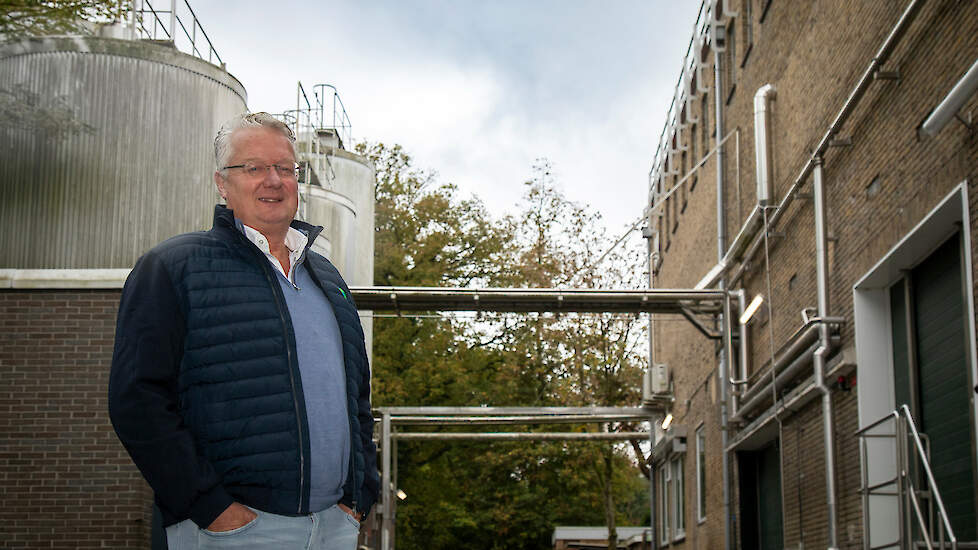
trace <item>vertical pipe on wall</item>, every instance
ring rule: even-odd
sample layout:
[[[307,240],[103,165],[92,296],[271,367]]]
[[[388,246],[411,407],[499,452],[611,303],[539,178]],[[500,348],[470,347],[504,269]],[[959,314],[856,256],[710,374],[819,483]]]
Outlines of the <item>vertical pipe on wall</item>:
[[[654,468],[651,463],[652,450],[655,446],[655,419],[650,416],[649,421],[650,458],[649,467],[649,493],[651,544],[652,549],[658,549],[658,542],[656,530],[655,483]],[[654,273],[656,258],[658,253],[655,249],[653,238],[653,211],[650,203],[648,213],[647,226],[642,234],[647,239],[648,262],[648,285],[650,290],[654,288]],[[653,313],[649,312],[648,341],[649,346],[647,371],[648,383],[648,389],[651,390],[651,378],[653,374],[652,370],[654,366],[654,354]]]
[[[736,416],[740,405],[738,393],[741,393],[748,375],[749,345],[747,325],[738,323],[739,329],[739,337],[738,348],[739,352],[738,371],[738,391],[733,393],[733,416]],[[746,307],[746,293],[744,289],[737,290],[738,310],[738,317],[743,314]]]
[[[381,550],[392,550],[392,523],[390,515],[391,503],[391,452],[392,448],[391,425],[390,412],[384,411],[382,415],[381,428],[381,455],[382,469],[381,492]]]
[[[820,344],[814,353],[813,363],[815,384],[821,394],[823,429],[823,441],[825,452],[825,467],[828,514],[827,520],[828,528],[829,550],[838,549],[837,522],[837,510],[835,460],[835,441],[831,393],[824,380],[827,356],[831,348],[829,326],[824,321],[829,315],[828,269],[826,244],[827,242],[825,196],[823,178],[823,162],[821,157],[817,157],[814,164],[813,184],[815,219],[818,315],[823,320],[819,325]]]
[[[649,472],[650,512],[651,550],[658,550],[658,534],[656,531],[656,509],[655,505],[656,499],[656,487],[655,483],[656,473],[654,465],[651,460],[651,452],[655,445],[655,422],[654,417],[650,417],[649,424],[650,455],[649,468]]]
[[[773,158],[771,152],[771,136],[768,113],[770,108],[770,101],[776,97],[776,92],[774,86],[770,84],[766,84],[757,90],[754,99],[754,123],[756,166],[756,197],[759,205],[766,206],[770,204],[773,194]]]
[[[724,99],[722,69],[723,48],[713,47],[714,62],[715,127],[718,144],[716,152],[717,247],[718,261],[722,261],[726,250],[725,214],[724,205],[724,146],[720,141],[724,135],[723,114]],[[728,392],[729,378],[726,370],[729,364],[730,350],[724,346],[719,363],[720,419],[722,458],[722,491],[724,526],[724,548],[728,550],[732,549],[731,540],[730,488],[728,442]],[[724,315],[726,324],[730,313],[729,298],[725,302]],[[718,285],[721,290],[726,288],[726,281],[722,278]]]

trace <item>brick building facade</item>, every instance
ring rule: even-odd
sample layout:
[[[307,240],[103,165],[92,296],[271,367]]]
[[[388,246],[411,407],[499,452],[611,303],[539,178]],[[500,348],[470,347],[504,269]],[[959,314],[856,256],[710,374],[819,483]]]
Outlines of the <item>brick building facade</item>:
[[[669,365],[676,444],[664,437],[653,454],[657,472],[657,527],[660,546],[675,548],[722,548],[726,536],[738,548],[825,548],[831,546],[823,404],[813,376],[814,352],[819,346],[819,311],[813,159],[821,159],[826,223],[827,320],[833,317],[825,377],[831,401],[830,422],[834,430],[835,546],[841,548],[864,547],[868,514],[872,516],[872,545],[896,538],[897,505],[893,497],[873,496],[867,512],[860,491],[862,466],[867,465],[870,479],[881,479],[887,449],[873,448],[861,459],[858,431],[906,401],[919,428],[932,437],[932,465],[947,472],[937,484],[954,509],[951,522],[960,540],[973,540],[976,513],[975,290],[978,219],[978,131],[966,124],[978,105],[973,93],[951,121],[932,137],[919,128],[978,58],[978,3],[957,1],[788,2],[780,0],[708,0],[704,5],[650,176],[650,230],[655,288],[686,288],[725,281],[729,289],[765,299],[732,349],[727,390],[730,427],[723,438],[722,344],[706,338],[682,319],[656,318],[653,331],[653,362]],[[774,87],[766,103],[772,194],[765,208],[757,208],[756,93],[766,84]],[[953,430],[963,445],[941,451],[944,418],[961,420]],[[724,439],[730,468],[723,476]],[[725,222],[718,231],[718,202]],[[722,180],[723,196],[717,201],[718,179]]]
[[[0,289],[0,373],[4,382],[0,395],[0,548],[146,548],[150,539],[152,512],[152,493],[113,432],[107,413],[106,396],[120,290],[54,290]]]

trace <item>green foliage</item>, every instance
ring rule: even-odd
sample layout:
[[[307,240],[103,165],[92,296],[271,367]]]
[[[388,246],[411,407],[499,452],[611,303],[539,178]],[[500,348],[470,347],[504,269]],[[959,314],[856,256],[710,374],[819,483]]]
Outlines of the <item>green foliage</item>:
[[[79,33],[87,30],[87,23],[112,21],[122,16],[124,1],[116,0],[0,0],[0,39],[8,40],[28,36],[37,36]]]
[[[631,250],[613,252],[600,266],[595,262],[610,245],[598,215],[567,200],[559,191],[546,160],[536,163],[517,216],[494,219],[477,199],[460,198],[456,186],[437,183],[436,176],[411,167],[411,159],[399,146],[359,145],[358,152],[372,160],[377,172],[376,195],[375,284],[383,286],[466,286],[600,288],[635,286],[642,271],[641,254]],[[375,406],[540,406],[637,405],[641,379],[641,326],[635,318],[610,315],[486,314],[478,318],[405,312],[403,317],[374,319],[373,399]],[[549,549],[555,525],[641,524],[647,520],[647,483],[636,468],[632,448],[619,444],[570,442],[554,443],[403,441],[398,447],[398,487],[409,495],[397,510],[397,545],[402,548]],[[597,429],[592,425],[559,428],[580,431]]]

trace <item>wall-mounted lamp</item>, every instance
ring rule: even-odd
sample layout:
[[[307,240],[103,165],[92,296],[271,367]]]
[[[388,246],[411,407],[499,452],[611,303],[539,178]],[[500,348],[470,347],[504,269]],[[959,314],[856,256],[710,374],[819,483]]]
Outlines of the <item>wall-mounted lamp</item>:
[[[667,414],[663,421],[662,420],[661,426],[663,430],[668,430],[673,420],[673,416],[670,412],[670,414]]]
[[[754,314],[760,307],[764,300],[762,295],[758,294],[753,299],[741,315],[739,319],[739,324],[745,325],[748,323]]]
[[[402,490],[398,489],[396,493],[397,497],[401,500],[405,500],[407,498],[407,494]]]

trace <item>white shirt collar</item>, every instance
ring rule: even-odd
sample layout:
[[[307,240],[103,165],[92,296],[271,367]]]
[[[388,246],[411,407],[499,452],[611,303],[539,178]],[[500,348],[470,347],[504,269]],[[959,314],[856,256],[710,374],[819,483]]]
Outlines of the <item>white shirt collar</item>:
[[[302,257],[304,251],[308,242],[308,237],[300,231],[290,226],[285,238],[285,245],[290,251],[289,257],[290,267],[289,273],[286,275],[283,267],[275,256],[270,253],[270,247],[264,234],[257,230],[249,226],[242,223],[241,226],[246,237],[260,249],[264,253],[271,264],[291,282],[295,284],[294,275],[295,269]]]

